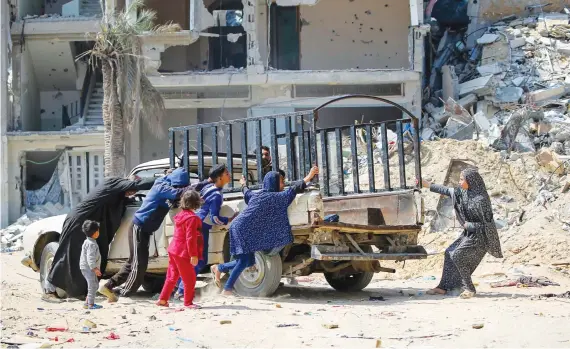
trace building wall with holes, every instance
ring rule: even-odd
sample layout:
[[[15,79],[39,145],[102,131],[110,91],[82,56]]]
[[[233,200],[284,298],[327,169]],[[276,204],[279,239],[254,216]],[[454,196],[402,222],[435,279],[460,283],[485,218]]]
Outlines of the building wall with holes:
[[[408,44],[408,37],[410,22],[410,7],[408,1],[370,0],[362,0],[350,2],[345,0],[329,0],[320,2],[314,6],[300,6],[301,28],[300,36],[301,52],[301,70],[365,69],[397,69],[409,67]]]

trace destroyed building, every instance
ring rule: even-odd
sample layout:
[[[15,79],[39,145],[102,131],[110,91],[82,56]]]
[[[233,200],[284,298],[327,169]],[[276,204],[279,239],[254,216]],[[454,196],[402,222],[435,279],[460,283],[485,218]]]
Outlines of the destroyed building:
[[[418,116],[421,110],[421,78],[424,50],[423,4],[421,0],[399,1],[379,0],[279,0],[275,1],[235,0],[146,0],[146,6],[157,12],[157,24],[172,22],[180,24],[182,31],[143,36],[143,50],[148,78],[164,97],[167,110],[163,128],[307,109],[321,104],[332,96],[347,94],[364,94],[384,97],[401,104]],[[61,195],[53,200],[68,208],[101,181],[103,172],[102,89],[101,71],[91,69],[84,59],[76,60],[77,55],[89,49],[103,13],[112,9],[120,10],[129,5],[130,0],[106,0],[103,9],[98,0],[2,0],[2,175],[2,227],[14,221],[26,210],[26,205],[45,203],[48,197],[37,192],[54,193],[61,187]],[[400,118],[401,112],[385,104],[348,100],[327,111],[326,122],[347,124],[384,118]],[[126,139],[128,169],[142,162],[168,157],[168,138],[159,139],[143,124],[139,123]]]

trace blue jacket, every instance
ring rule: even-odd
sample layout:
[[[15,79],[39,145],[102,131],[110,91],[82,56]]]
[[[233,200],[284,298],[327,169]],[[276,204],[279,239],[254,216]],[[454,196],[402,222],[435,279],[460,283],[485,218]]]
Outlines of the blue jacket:
[[[151,234],[159,228],[170,209],[167,200],[175,200],[179,198],[189,184],[189,178],[188,174],[184,168],[178,168],[162,179],[156,181],[143,201],[142,205],[136,212],[134,216],[133,223],[139,226],[143,232]]]
[[[200,208],[197,213],[197,214],[203,222],[203,225],[207,228],[211,227],[211,225],[204,222],[205,218],[209,216],[212,223],[216,225],[224,225],[228,224],[229,219],[227,217],[223,217],[219,216],[221,207],[223,202],[223,197],[222,188],[219,188],[212,184],[206,184],[200,192],[202,199],[204,203]]]

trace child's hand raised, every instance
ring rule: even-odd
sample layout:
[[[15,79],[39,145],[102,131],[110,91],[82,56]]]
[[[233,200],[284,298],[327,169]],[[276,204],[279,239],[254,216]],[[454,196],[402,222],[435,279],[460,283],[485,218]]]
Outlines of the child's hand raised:
[[[196,256],[194,256],[190,258],[190,262],[192,266],[196,266],[198,263],[198,257]]]
[[[241,186],[245,186],[246,184],[246,180],[244,176],[243,175],[239,182]]]

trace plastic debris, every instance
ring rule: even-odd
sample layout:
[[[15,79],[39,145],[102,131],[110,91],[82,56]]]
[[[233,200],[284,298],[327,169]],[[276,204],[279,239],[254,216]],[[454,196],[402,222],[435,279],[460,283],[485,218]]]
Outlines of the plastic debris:
[[[292,327],[297,327],[300,325],[298,324],[293,323],[289,323],[287,324],[278,324],[275,326],[279,328]]]
[[[49,332],[66,332],[68,330],[67,328],[59,327],[46,327],[46,331]]]
[[[339,327],[339,325],[337,324],[323,324],[322,326],[327,329],[338,329]]]
[[[116,340],[120,339],[120,336],[116,334],[113,332],[112,332],[107,336],[103,338],[105,339],[112,340]]]

